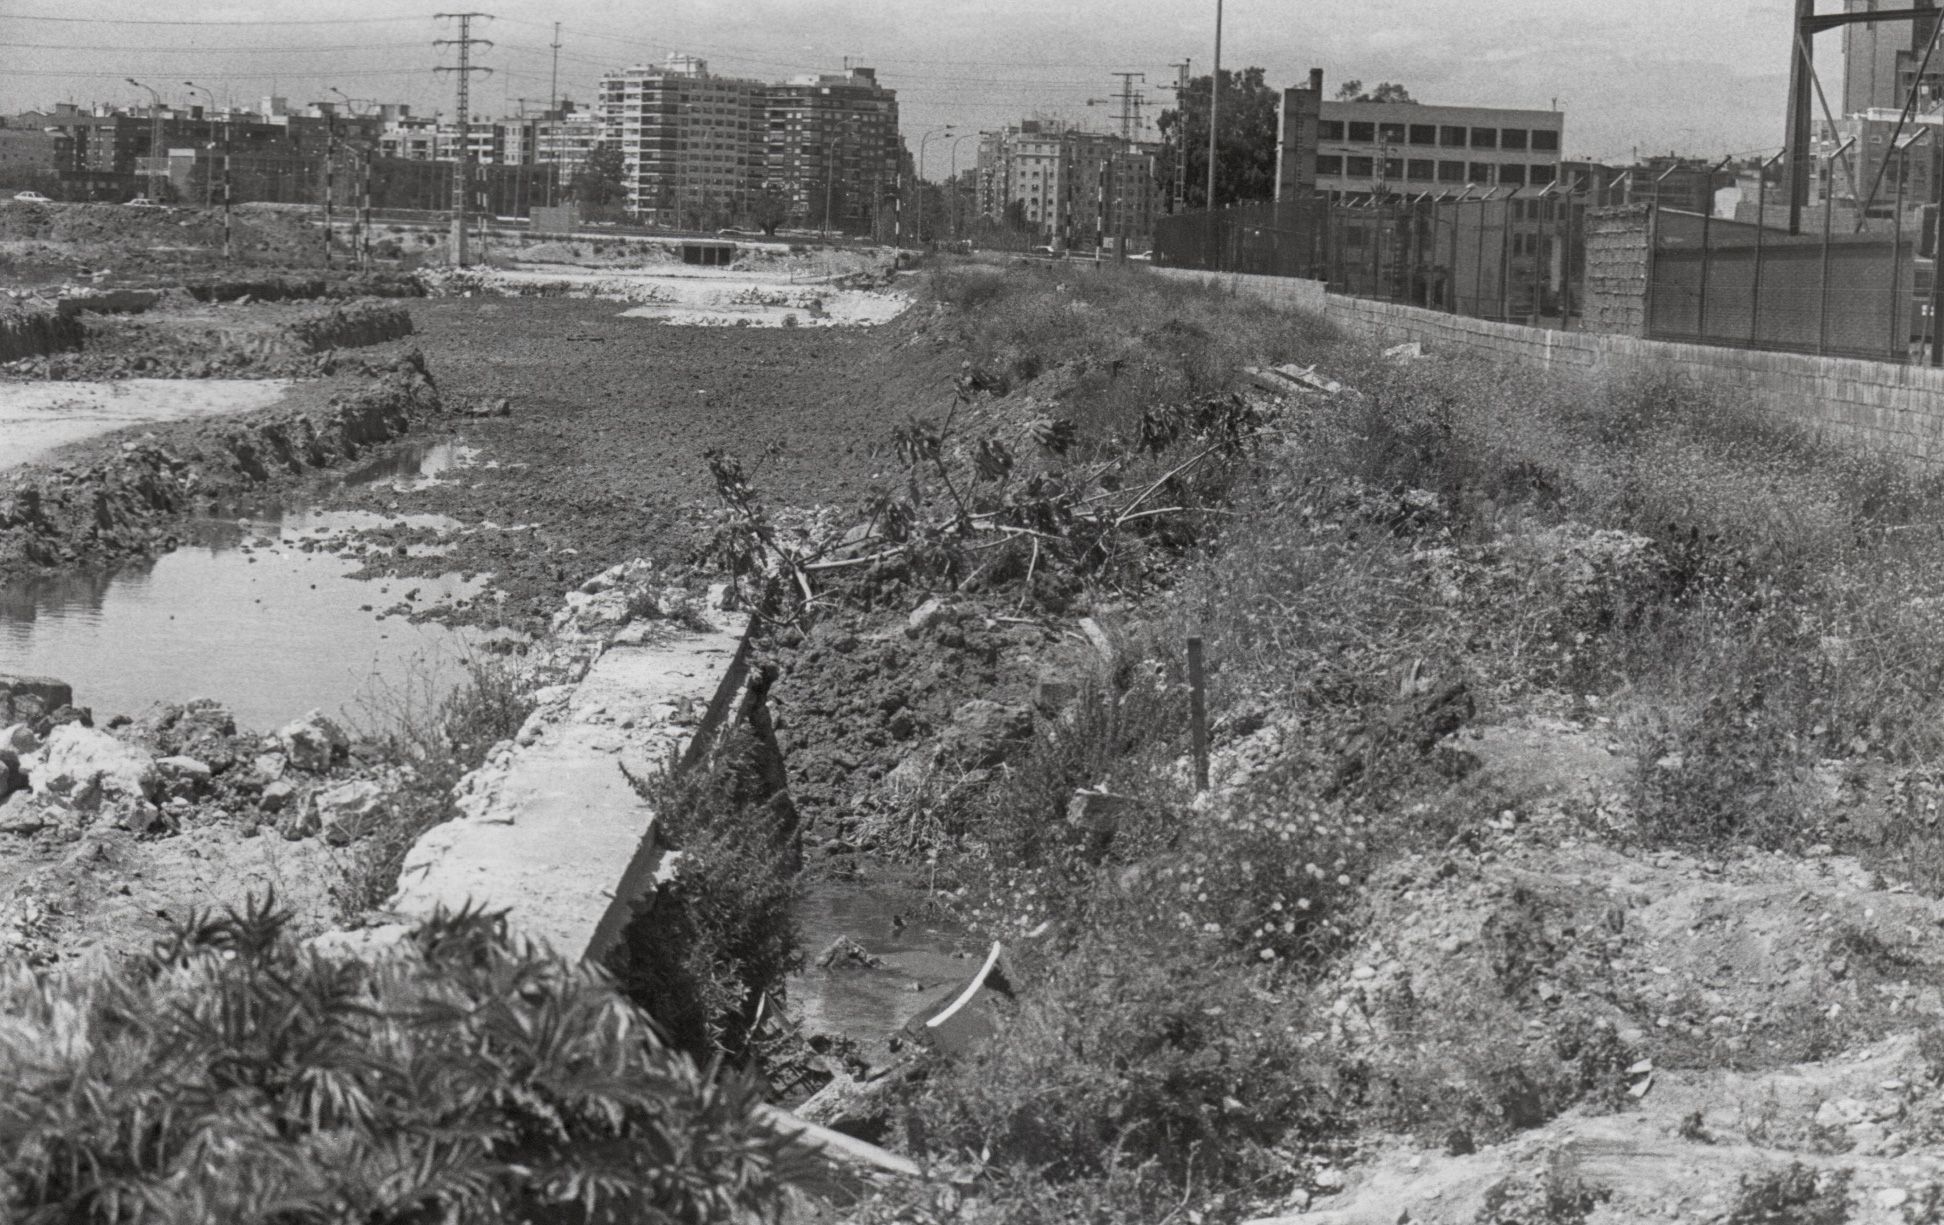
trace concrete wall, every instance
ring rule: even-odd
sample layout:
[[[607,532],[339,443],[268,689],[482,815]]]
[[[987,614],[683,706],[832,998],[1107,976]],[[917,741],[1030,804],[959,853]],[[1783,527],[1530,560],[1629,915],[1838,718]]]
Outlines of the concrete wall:
[[[1320,314],[1350,333],[1384,346],[1417,340],[1432,354],[1466,356],[1561,374],[1673,371],[1708,386],[1751,399],[1834,441],[1880,450],[1927,464],[1944,464],[1944,369],[1859,360],[1664,342],[1582,331],[1566,332],[1481,320],[1390,303],[1326,294],[1322,283],[1158,269],[1157,274],[1204,282],[1274,305]]]
[[[1647,204],[1592,210],[1587,213],[1586,262],[1583,317],[1588,330],[1638,337],[1646,334],[1653,215]]]

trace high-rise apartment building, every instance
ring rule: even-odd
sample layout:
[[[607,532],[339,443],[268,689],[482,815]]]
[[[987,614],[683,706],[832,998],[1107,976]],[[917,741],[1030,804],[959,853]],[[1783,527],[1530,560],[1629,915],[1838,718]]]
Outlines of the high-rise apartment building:
[[[856,231],[871,230],[898,189],[901,146],[896,93],[879,85],[873,68],[857,67],[844,73],[803,76],[767,88],[765,105],[764,186],[784,197],[789,215],[803,224]]]
[[[755,80],[711,75],[704,59],[672,54],[661,66],[635,66],[602,79],[600,106],[605,131],[621,147],[627,210],[655,223],[680,226],[704,226],[745,213],[763,184],[766,85]]]
[[[1104,237],[1125,236],[1131,245],[1146,246],[1164,194],[1155,180],[1158,162],[1154,148],[1116,135],[1081,130],[1054,120],[1024,120],[1020,124],[982,135],[977,162],[976,200],[979,214],[997,223],[1012,218],[1052,244],[1090,247]]]
[[[1930,17],[1913,20],[1867,22],[1843,26],[1843,115],[1854,115],[1874,109],[1902,109],[1915,82],[1937,18]],[[1908,0],[1845,0],[1845,12],[1906,11],[1925,6]],[[1944,79],[1944,57],[1934,57],[1924,83],[1927,93],[1935,98]]]

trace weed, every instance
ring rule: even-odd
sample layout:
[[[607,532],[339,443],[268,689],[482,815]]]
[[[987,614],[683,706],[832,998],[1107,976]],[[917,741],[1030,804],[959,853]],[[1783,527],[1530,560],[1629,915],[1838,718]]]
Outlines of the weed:
[[[399,786],[388,807],[389,817],[358,842],[332,892],[340,913],[349,919],[384,904],[394,891],[406,854],[425,832],[455,816],[451,790],[466,773],[480,765],[495,745],[514,736],[533,708],[527,679],[507,661],[477,655],[467,662],[467,679],[442,697],[433,697],[429,682],[410,682],[392,696],[381,727],[366,734],[383,761],[398,768]]]
[[[665,871],[649,895],[639,902],[608,962],[625,992],[656,1019],[672,1045],[704,1059],[723,1052],[739,1058],[748,1044],[757,1007],[766,993],[780,992],[783,980],[802,963],[794,911],[795,826],[768,803],[772,792],[759,780],[758,747],[750,733],[738,730],[705,769],[679,770],[672,760],[651,777],[629,779],[656,814],[655,838],[668,851]]]
[[[1848,1217],[1847,1193],[1852,1173],[1846,1169],[1819,1171],[1796,1161],[1788,1166],[1753,1177],[1743,1176],[1735,1202],[1725,1218],[1727,1225],[1841,1225]]]

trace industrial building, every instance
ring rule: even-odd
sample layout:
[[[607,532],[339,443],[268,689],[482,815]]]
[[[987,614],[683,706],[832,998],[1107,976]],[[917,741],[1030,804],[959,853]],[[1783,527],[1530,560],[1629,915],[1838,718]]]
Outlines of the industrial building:
[[[1384,192],[1416,193],[1443,189],[1544,187],[1556,181],[1563,143],[1564,114],[1557,111],[1322,100],[1320,105],[1314,156],[1316,189],[1333,194]]]

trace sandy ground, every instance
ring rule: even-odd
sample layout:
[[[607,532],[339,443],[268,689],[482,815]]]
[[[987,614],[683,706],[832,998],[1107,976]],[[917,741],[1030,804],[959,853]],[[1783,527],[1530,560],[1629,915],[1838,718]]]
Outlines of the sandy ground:
[[[40,460],[59,447],[130,426],[245,412],[273,405],[283,398],[291,381],[225,379],[192,381],[141,378],[107,382],[0,382],[0,470]]]

